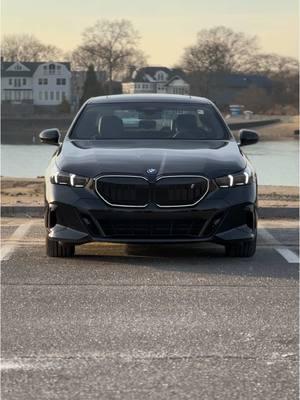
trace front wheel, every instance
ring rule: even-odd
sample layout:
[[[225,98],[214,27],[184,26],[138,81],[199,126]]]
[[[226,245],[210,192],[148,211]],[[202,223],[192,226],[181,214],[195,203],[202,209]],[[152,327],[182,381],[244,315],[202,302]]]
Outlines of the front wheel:
[[[50,240],[47,235],[46,240],[46,252],[47,256],[52,257],[73,257],[75,253],[75,245],[71,244],[62,244],[57,241],[53,240]]]
[[[255,254],[256,250],[256,238],[250,241],[240,241],[235,243],[235,242],[228,244],[225,245],[226,255],[230,257],[251,257]]]

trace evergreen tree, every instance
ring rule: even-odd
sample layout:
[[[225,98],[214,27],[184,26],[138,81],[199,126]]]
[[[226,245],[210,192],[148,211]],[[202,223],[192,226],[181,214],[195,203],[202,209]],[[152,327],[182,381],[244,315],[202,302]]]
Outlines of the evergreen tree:
[[[88,99],[92,97],[100,96],[104,94],[102,86],[98,80],[93,65],[90,65],[88,68],[84,85],[83,92],[80,102],[82,104]]]
[[[70,113],[70,105],[66,98],[64,97],[63,97],[62,101],[58,108],[60,113],[64,113],[66,114]]]

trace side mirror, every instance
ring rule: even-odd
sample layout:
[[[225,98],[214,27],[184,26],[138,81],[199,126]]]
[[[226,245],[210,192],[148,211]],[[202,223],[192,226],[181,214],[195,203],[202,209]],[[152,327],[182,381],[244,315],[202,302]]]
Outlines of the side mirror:
[[[54,128],[50,129],[47,129],[42,131],[39,135],[40,140],[42,143],[55,145],[59,145],[60,136],[60,132],[58,129]]]
[[[251,130],[243,129],[239,131],[239,135],[240,141],[239,145],[242,146],[254,144],[258,142],[259,138],[257,132]]]

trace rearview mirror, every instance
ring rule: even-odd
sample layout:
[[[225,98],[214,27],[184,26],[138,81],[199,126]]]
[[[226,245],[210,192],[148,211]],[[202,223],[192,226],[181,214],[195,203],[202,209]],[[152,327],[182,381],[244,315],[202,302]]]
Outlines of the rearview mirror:
[[[59,145],[60,137],[60,131],[56,128],[50,128],[52,129],[47,129],[42,131],[39,135],[40,140],[42,143],[55,145]]]
[[[251,130],[243,129],[239,131],[239,135],[240,141],[239,145],[242,146],[254,144],[258,142],[259,138],[257,132]]]

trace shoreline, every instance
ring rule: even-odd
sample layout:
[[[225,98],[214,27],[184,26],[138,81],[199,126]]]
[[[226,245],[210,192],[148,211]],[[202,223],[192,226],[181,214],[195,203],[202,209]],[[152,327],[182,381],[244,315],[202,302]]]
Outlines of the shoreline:
[[[241,128],[257,130],[261,141],[277,141],[298,139],[300,135],[295,135],[295,131],[299,128],[299,116],[279,116],[274,117],[260,116],[261,118],[255,118],[248,120],[232,117],[225,120],[236,138],[238,137],[238,132]],[[41,131],[50,127],[57,127],[61,132],[63,138],[71,123],[72,119],[51,117],[53,118],[35,119],[2,119],[2,145],[26,145],[39,144],[38,136]],[[270,121],[266,126],[264,123],[262,127],[261,124],[265,121]]]

